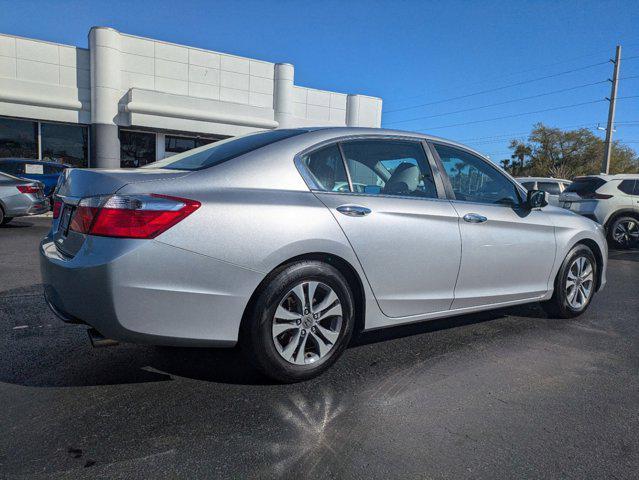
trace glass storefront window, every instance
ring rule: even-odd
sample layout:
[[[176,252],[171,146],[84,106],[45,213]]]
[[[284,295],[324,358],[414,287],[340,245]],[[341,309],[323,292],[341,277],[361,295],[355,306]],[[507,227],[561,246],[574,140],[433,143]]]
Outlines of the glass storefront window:
[[[77,125],[41,123],[42,160],[72,165],[74,167],[87,167],[88,161],[88,127]]]
[[[12,157],[38,159],[37,129],[37,122],[4,118],[0,118],[0,158],[8,158]]]
[[[151,133],[134,131],[120,130],[121,159],[121,168],[137,168],[152,162],[156,162],[156,133]]]
[[[216,141],[215,139],[202,138],[196,137],[190,137],[167,135],[165,137],[165,148],[166,156],[168,156],[179,153],[212,143]]]

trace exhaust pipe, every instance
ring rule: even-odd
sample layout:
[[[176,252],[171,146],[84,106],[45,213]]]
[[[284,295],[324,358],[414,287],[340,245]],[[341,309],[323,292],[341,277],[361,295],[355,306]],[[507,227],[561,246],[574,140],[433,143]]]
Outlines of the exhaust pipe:
[[[106,338],[94,328],[89,328],[87,331],[92,347],[96,348],[103,347],[114,346],[118,345],[118,341],[111,339]]]

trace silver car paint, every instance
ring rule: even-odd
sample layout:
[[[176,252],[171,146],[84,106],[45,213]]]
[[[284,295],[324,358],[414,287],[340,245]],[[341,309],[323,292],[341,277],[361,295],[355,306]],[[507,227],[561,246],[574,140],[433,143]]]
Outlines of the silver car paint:
[[[22,193],[17,189],[17,186],[33,186],[38,185],[43,186],[40,182],[27,179],[23,179],[6,174],[0,172],[0,207],[3,209],[5,217],[18,217],[39,214],[46,212],[50,208],[45,197],[39,198],[35,195]]]
[[[395,198],[362,196],[358,199],[376,207],[369,219],[381,219],[379,229],[368,237],[380,248],[377,264],[373,245],[366,254],[361,250],[365,235],[357,232],[357,219],[337,222],[333,208],[338,202],[353,203],[353,194],[313,194],[294,165],[294,155],[322,142],[343,137],[393,135],[423,139],[434,137],[375,129],[326,128],[281,141],[212,168],[194,172],[158,170],[108,171],[110,186],[100,186],[99,171],[89,175],[83,170],[65,172],[66,183],[59,189],[72,201],[97,189],[102,193],[159,193],[197,199],[203,207],[152,241],[88,237],[72,259],[60,256],[49,235],[41,244],[41,265],[48,298],[65,315],[78,318],[98,328],[105,335],[119,340],[174,345],[230,345],[237,341],[240,323],[248,300],[268,274],[281,263],[301,255],[321,253],[339,257],[349,263],[361,281],[365,302],[365,327],[369,329],[550,298],[554,278],[567,251],[580,239],[590,239],[605,253],[605,241],[600,230],[590,220],[550,207],[530,214],[528,220],[490,211],[490,223],[472,227],[488,227],[476,239],[470,229],[467,233],[473,247],[462,250],[459,239],[466,227],[455,214],[465,210],[458,201],[410,199],[410,204]],[[455,306],[451,285],[461,265],[463,272],[459,301]],[[407,234],[428,229],[427,239]],[[472,211],[486,211],[486,205],[472,204]],[[472,269],[492,270],[492,277]],[[406,278],[416,282],[409,290]],[[510,285],[508,281],[522,281],[522,285]],[[438,219],[426,227],[427,218]],[[434,250],[428,239],[436,239]],[[427,286],[420,292],[417,282]],[[81,179],[92,178],[91,186]],[[405,235],[395,235],[399,228]],[[480,281],[491,283],[485,288]]]

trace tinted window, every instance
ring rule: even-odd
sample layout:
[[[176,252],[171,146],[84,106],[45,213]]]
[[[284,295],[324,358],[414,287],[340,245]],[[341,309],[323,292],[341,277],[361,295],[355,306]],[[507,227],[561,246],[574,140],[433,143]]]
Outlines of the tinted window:
[[[313,178],[314,181],[321,190],[328,191],[349,192],[349,186],[345,169],[338,147],[334,144],[320,149],[302,157],[302,161]]]
[[[630,195],[633,195],[635,191],[635,185],[636,181],[634,180],[624,180],[619,184],[618,189],[623,192]]]
[[[6,161],[0,161],[0,171],[12,175],[19,175],[24,174],[24,165],[22,162]]]
[[[573,192],[578,194],[587,193],[593,193],[599,188],[607,182],[599,177],[579,177],[574,179],[572,183],[566,188],[565,192]]]
[[[278,141],[309,132],[305,130],[296,130],[279,129],[270,131],[252,134],[224,140],[173,156],[157,162],[147,168],[160,168],[176,170],[198,170],[210,167],[223,162],[240,156]]]
[[[535,189],[535,182],[520,182],[522,186],[528,190],[532,190]]]
[[[37,132],[37,123],[29,121],[17,120],[5,118],[0,118],[0,158],[17,157],[38,159]]]
[[[153,133],[120,130],[121,160],[121,168],[136,168],[141,167],[156,160],[156,135]]]
[[[549,194],[554,195],[558,195],[562,192],[560,190],[559,183],[557,182],[538,182],[537,185],[538,185],[538,189],[548,193]]]
[[[66,167],[62,166],[55,165],[49,164],[45,164],[44,167],[44,174],[47,175],[56,175],[62,172]]]
[[[215,142],[217,140],[197,137],[189,137],[166,135],[165,140],[165,152],[168,154],[175,154],[180,153]]]
[[[75,167],[88,167],[88,127],[77,125],[53,124],[41,123],[42,159],[71,165]]]
[[[435,145],[444,168],[450,180],[456,199],[465,201],[495,204],[516,205],[521,202],[516,188],[504,175],[480,158],[457,148],[440,145]]]
[[[363,140],[343,143],[342,147],[354,190],[361,193],[436,198],[437,192],[431,171],[421,143],[406,141],[380,140]]]

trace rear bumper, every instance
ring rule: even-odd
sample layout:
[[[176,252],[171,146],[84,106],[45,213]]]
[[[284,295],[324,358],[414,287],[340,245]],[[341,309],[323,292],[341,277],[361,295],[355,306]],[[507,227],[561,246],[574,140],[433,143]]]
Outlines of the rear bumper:
[[[86,324],[93,327],[106,337],[122,342],[178,346],[233,346],[237,341],[241,319],[248,299],[263,277],[262,274],[164,244],[157,241],[112,239],[99,237],[88,237],[81,249],[73,258],[65,258],[57,250],[52,239],[47,237],[40,244],[40,260],[46,300],[53,312],[65,322]]]
[[[8,217],[18,217],[41,214],[49,211],[49,201],[45,198],[39,199],[33,195],[27,194],[17,194],[9,197],[5,197],[3,201],[5,209],[5,215]]]

